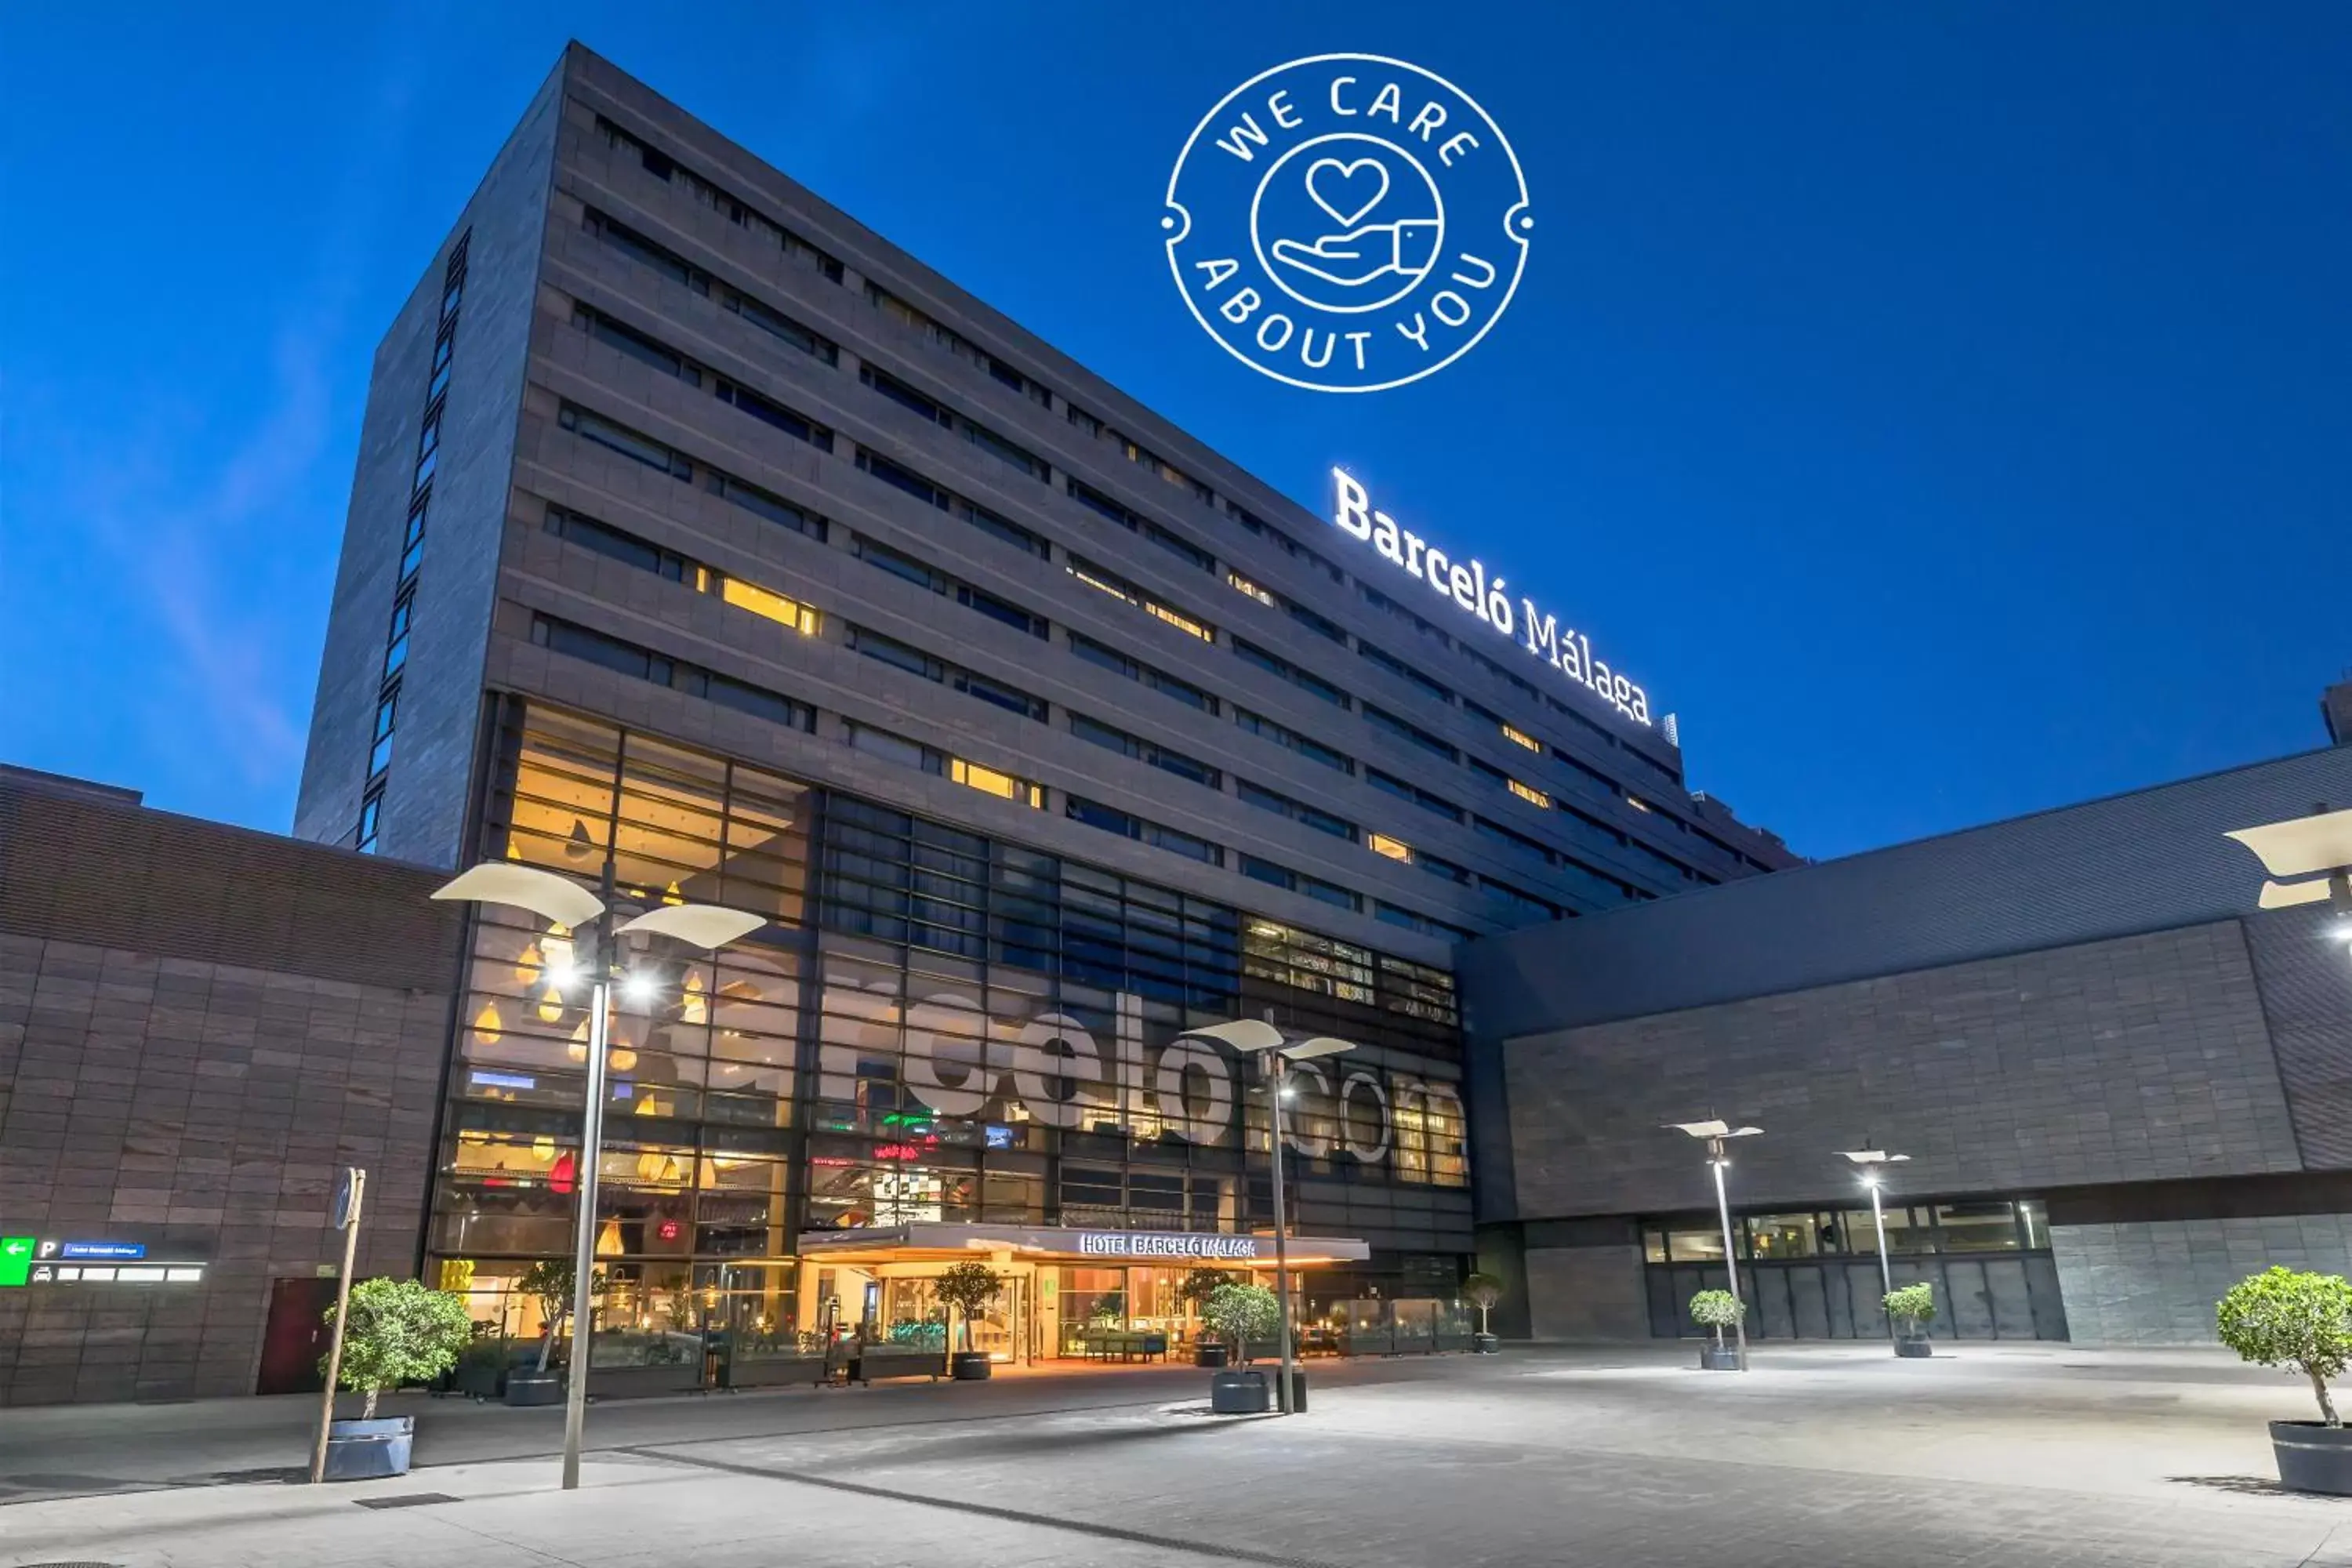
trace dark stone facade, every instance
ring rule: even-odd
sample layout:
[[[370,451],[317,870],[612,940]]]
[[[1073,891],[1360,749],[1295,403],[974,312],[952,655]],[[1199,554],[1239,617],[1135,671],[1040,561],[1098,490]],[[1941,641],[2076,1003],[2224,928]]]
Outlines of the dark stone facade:
[[[1715,1196],[1699,1147],[1661,1124],[1718,1117],[1766,1130],[1734,1147],[1732,1204],[1751,1213],[1851,1207],[1859,1191],[1838,1152],[1872,1146],[1906,1153],[1889,1194],[1916,1200],[2037,1198],[2047,1204],[2050,1253],[2074,1339],[2142,1343],[2209,1342],[2220,1289],[2270,1262],[2340,1273],[2352,1258],[2352,965],[2324,907],[2257,912],[2262,867],[2223,834],[2352,797],[2352,752],[2336,748],[1849,858],[1603,917],[1517,934],[1462,950],[1482,1254],[1507,1255],[1527,1283],[1517,1329],[1562,1338],[1646,1337],[1658,1319],[1641,1300],[1641,1218],[1711,1214]]]
[[[0,1290],[0,1405],[252,1394],[274,1279],[317,1277],[341,1256],[328,1211],[342,1167],[358,1164],[372,1174],[357,1273],[406,1275],[415,1268],[461,921],[427,899],[437,875],[338,850],[142,809],[134,795],[0,774],[0,1234],[146,1243],[150,1257],[205,1261],[200,1285],[48,1284]]]

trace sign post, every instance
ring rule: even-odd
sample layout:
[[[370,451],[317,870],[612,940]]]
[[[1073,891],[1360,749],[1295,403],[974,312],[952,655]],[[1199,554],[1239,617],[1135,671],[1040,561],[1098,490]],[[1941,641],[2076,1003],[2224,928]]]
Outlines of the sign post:
[[[362,1208],[365,1171],[355,1167],[348,1168],[334,1199],[334,1222],[344,1232],[343,1257],[338,1284],[336,1309],[310,1477],[312,1485],[322,1483],[338,1380],[355,1255],[357,1232]]]

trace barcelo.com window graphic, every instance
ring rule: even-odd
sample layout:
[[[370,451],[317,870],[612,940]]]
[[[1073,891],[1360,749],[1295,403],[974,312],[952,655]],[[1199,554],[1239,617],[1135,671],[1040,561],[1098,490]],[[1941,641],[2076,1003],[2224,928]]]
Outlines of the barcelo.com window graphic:
[[[1236,358],[1275,379],[1308,390],[1357,394],[1402,386],[1451,364],[1478,342],[1504,313],[1524,272],[1534,223],[1521,168],[1502,131],[1477,103],[1441,77],[1406,62],[1370,55],[1332,54],[1295,60],[1265,71],[1233,90],[1199,122],[1178,158],[1160,221],[1176,284],[1199,324]]]

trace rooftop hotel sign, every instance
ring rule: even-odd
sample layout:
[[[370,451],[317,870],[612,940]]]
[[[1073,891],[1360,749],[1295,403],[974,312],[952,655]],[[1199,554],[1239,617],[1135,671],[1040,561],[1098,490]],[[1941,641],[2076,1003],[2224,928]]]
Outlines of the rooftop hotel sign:
[[[1371,506],[1366,487],[1348,473],[1334,468],[1335,496],[1334,524],[1354,539],[1370,543],[1380,555],[1468,615],[1519,642],[1525,650],[1609,702],[1622,714],[1645,726],[1653,724],[1645,690],[1594,655],[1590,639],[1540,610],[1530,598],[1519,597],[1516,608],[1502,576],[1490,577],[1481,561],[1462,562],[1397,523],[1389,514]]]

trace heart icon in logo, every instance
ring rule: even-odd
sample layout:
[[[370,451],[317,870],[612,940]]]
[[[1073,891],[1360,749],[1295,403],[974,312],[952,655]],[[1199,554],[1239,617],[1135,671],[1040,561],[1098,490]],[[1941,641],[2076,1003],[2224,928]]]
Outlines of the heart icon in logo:
[[[1309,164],[1305,176],[1307,194],[1343,230],[1351,229],[1383,201],[1390,189],[1390,174],[1381,160],[1366,156],[1349,163],[1334,158],[1321,158]]]

